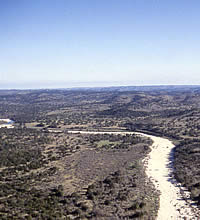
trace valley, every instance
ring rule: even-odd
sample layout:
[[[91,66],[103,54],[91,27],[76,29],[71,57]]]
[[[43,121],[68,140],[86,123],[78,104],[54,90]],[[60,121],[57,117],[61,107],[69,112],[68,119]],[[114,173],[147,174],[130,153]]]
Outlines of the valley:
[[[0,166],[1,177],[0,184],[0,215],[2,219],[16,218],[25,219],[57,219],[148,219],[156,219],[160,214],[159,208],[163,207],[162,202],[163,185],[157,186],[156,181],[150,178],[153,171],[147,168],[147,162],[145,158],[153,158],[154,146],[152,149],[152,144],[159,136],[163,140],[167,139],[172,141],[166,144],[173,147],[173,170],[172,175],[176,182],[178,191],[180,185],[190,192],[188,195],[178,194],[193,204],[194,212],[198,212],[200,192],[200,166],[198,158],[200,146],[199,142],[200,116],[200,87],[188,87],[130,88],[121,88],[116,89],[86,90],[24,90],[20,91],[6,90],[0,92],[0,112],[1,118],[8,118],[15,122],[12,129],[0,128],[1,143]],[[185,207],[183,213],[178,205],[175,209],[180,211],[180,216],[189,215]],[[143,132],[146,136],[138,136],[134,132]],[[165,154],[169,154],[170,146]],[[153,166],[163,167],[155,163]],[[165,167],[167,162],[163,161]]]

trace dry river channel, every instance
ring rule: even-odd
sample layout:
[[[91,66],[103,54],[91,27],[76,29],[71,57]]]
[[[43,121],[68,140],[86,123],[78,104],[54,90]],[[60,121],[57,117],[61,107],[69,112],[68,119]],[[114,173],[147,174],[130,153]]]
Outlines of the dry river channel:
[[[198,209],[193,203],[190,199],[190,195],[188,191],[177,182],[176,181],[173,176],[173,150],[175,146],[169,139],[163,138],[136,132],[109,132],[75,131],[68,131],[68,133],[94,134],[119,134],[123,135],[130,134],[135,134],[147,137],[152,139],[153,143],[151,147],[151,151],[144,160],[144,164],[147,176],[152,181],[156,188],[160,193],[160,204],[157,217],[158,220],[179,219],[200,219],[200,214]]]

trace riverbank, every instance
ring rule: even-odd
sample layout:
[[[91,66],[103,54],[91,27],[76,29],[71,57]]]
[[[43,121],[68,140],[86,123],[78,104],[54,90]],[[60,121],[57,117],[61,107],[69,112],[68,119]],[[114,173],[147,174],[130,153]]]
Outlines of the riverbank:
[[[190,196],[189,192],[178,183],[176,181],[173,177],[173,155],[174,144],[170,141],[168,139],[145,134],[136,132],[98,132],[76,131],[68,131],[68,133],[93,134],[123,134],[121,135],[128,134],[135,134],[145,136],[150,138],[153,140],[153,144],[151,147],[151,151],[144,161],[144,164],[146,168],[146,173],[148,177],[153,182],[155,186],[160,192],[160,206],[157,219],[159,220],[168,219],[197,219],[199,214],[198,208],[193,205],[189,198]]]
[[[146,171],[147,175],[152,181],[156,187],[160,192],[160,206],[157,219],[159,220],[166,219],[195,219],[199,216],[198,212],[199,212],[198,208],[191,203],[194,203],[190,200],[190,196],[189,192],[176,181],[173,176],[173,150],[175,146],[172,142],[165,138],[155,137],[155,136],[138,133],[136,134],[142,135],[148,137],[152,139],[154,143],[151,147],[151,151],[147,158],[143,161],[146,167]]]
[[[14,128],[13,121],[10,119],[0,119],[0,122],[6,122],[2,124],[0,124],[0,128]]]

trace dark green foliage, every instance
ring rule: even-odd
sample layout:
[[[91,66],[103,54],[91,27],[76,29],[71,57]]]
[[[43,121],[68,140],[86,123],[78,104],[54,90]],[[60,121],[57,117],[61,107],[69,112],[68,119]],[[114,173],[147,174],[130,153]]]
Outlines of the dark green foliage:
[[[180,144],[176,146],[175,153],[174,152],[175,159],[174,163],[175,171],[175,176],[179,182],[180,182],[190,190],[191,192],[192,199],[193,199],[199,203],[200,191],[200,170],[199,172],[200,162],[199,158],[200,154],[200,140],[196,139],[187,139],[185,140],[180,142]]]
[[[2,118],[12,118],[15,122],[15,129],[9,130],[1,127],[0,138],[0,165],[1,171],[0,182],[1,219],[19,219],[22,215],[26,218],[39,219],[65,219],[72,215],[78,219],[84,218],[88,219],[101,217],[110,209],[110,216],[117,213],[115,204],[127,202],[129,193],[126,189],[130,187],[135,193],[132,197],[137,193],[137,198],[129,202],[123,214],[124,219],[139,218],[146,218],[149,214],[146,210],[152,210],[148,207],[151,202],[144,201],[140,198],[147,198],[147,195],[140,194],[144,189],[139,186],[143,177],[134,173],[132,177],[128,180],[120,173],[113,172],[102,179],[96,181],[87,191],[85,198],[80,192],[66,197],[61,187],[57,188],[61,181],[57,184],[53,185],[51,177],[57,177],[58,170],[54,165],[58,160],[61,164],[69,160],[70,156],[77,153],[82,154],[83,146],[87,146],[89,150],[101,153],[129,152],[134,147],[141,150],[142,157],[148,152],[151,142],[132,135],[121,136],[113,135],[85,135],[84,144],[80,140],[68,142],[62,141],[68,129],[82,129],[107,131],[124,130],[140,131],[161,136],[166,136],[180,142],[175,151],[175,177],[190,190],[194,199],[200,204],[200,174],[199,153],[200,112],[199,108],[200,98],[200,88],[163,88],[154,88],[144,89],[111,88],[99,90],[75,91],[62,90],[12,91],[0,91],[0,114]],[[132,164],[127,165],[127,170],[131,172],[139,168],[138,158],[134,158]],[[98,143],[98,142],[105,139],[109,143],[98,149]],[[87,203],[83,204],[81,199],[95,204],[96,209],[91,209]],[[34,129],[28,129],[28,122],[34,122]],[[52,148],[46,149],[46,144],[50,144]],[[69,168],[71,164],[65,165],[65,169]],[[60,134],[64,136],[59,139]],[[140,146],[140,142],[145,143]],[[118,216],[123,215],[118,212]],[[29,209],[30,215],[27,215]]]

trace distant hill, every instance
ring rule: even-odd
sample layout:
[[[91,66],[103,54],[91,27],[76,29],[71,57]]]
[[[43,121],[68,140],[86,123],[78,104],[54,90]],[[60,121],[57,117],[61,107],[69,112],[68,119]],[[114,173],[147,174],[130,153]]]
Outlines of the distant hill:
[[[160,91],[158,90],[167,91],[165,90],[172,91],[177,91],[181,90],[187,91],[192,89],[193,90],[198,90],[200,89],[200,85],[154,85],[150,86],[122,86],[104,87],[84,87],[70,88],[66,90],[68,90],[79,91],[77,90],[84,91]]]

